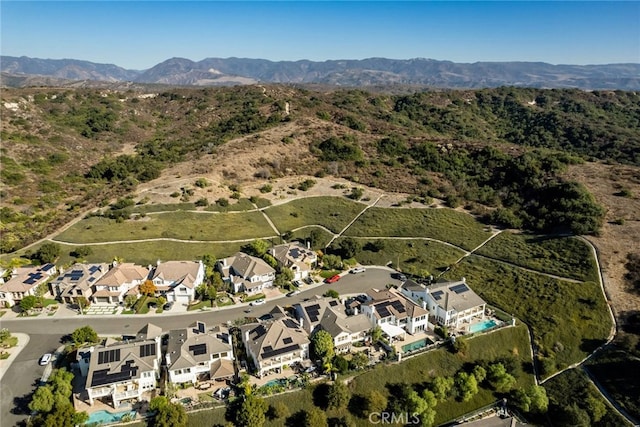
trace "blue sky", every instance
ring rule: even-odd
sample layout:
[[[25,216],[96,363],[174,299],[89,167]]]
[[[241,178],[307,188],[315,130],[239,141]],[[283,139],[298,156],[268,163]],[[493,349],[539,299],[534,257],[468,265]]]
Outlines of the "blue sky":
[[[360,59],[370,57],[405,59],[420,57],[459,62],[494,61],[540,61],[558,64],[597,64],[621,62],[640,62],[640,2],[501,2],[462,1],[442,2],[290,1],[268,2],[110,1],[39,2],[1,0],[1,50],[3,55],[45,58],[72,58],[119,65],[126,68],[145,69],[171,57],[182,57],[197,61],[207,57],[240,57],[276,60],[295,60]]]

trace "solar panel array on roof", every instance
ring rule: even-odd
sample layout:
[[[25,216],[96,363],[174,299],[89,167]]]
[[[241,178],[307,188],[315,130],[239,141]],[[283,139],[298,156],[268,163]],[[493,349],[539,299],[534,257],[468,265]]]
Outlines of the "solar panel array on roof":
[[[45,271],[50,269],[54,267],[55,267],[55,265],[51,263],[47,263],[49,264],[45,264],[41,269]]]
[[[91,277],[87,280],[90,282],[92,282],[96,280],[96,279],[95,277]]]
[[[401,313],[407,312],[406,311],[404,304],[402,304],[402,302],[398,300],[395,300],[391,302],[392,307],[398,312]]]
[[[28,278],[30,279],[26,279],[23,283],[31,285],[32,284],[36,283],[37,280],[32,278]]]
[[[275,356],[293,351],[298,349],[299,345],[297,344],[296,344],[288,346],[267,352],[266,351],[262,353],[262,357],[265,358],[270,358]]]
[[[265,346],[263,350],[265,351],[263,352],[272,352],[273,350],[272,346]]]
[[[121,368],[120,372],[109,374],[109,369],[98,370],[94,372],[92,378],[91,383],[91,387],[93,387],[120,382],[134,378],[137,374],[138,368],[137,366],[133,366],[134,362],[131,360],[125,363]]]
[[[293,342],[292,338],[288,337],[287,337],[283,339],[283,343],[286,344],[291,344]]]
[[[467,284],[458,284],[460,285],[456,285],[450,288],[449,289],[457,294],[463,293],[470,290],[469,289],[466,285]]]
[[[299,325],[294,321],[290,319],[287,319],[283,320],[284,325],[290,328],[297,328]]]
[[[112,350],[108,350],[102,351],[98,353],[98,364],[102,364],[120,361],[121,354],[120,349],[114,349]]]
[[[300,252],[298,248],[293,248],[289,250],[289,255],[295,259],[296,259],[300,256]]]
[[[156,345],[154,344],[145,344],[141,346],[140,347],[140,357],[155,356],[156,354]]]
[[[100,267],[95,265],[89,268],[89,272],[92,274],[101,269],[100,268]]]
[[[432,293],[431,292],[432,297],[436,300],[440,300],[441,299],[443,294],[444,294],[444,291],[439,290]]]
[[[312,323],[313,322],[317,322],[319,317],[319,312],[320,306],[319,304],[315,304],[310,306],[305,307],[305,311],[306,311],[308,316]]]
[[[338,305],[338,301],[333,300],[329,302],[329,305],[332,307],[334,307]]]
[[[189,346],[189,351],[195,356],[199,355],[206,354],[206,344],[197,344],[195,345]]]
[[[391,315],[386,306],[381,304],[382,305],[376,306],[376,310],[381,317],[387,317]]]

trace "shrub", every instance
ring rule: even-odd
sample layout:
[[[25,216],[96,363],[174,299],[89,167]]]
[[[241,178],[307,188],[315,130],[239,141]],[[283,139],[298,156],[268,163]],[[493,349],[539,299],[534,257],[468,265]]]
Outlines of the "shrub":
[[[264,194],[265,193],[269,193],[273,190],[272,185],[268,184],[264,184],[259,190],[260,192]]]

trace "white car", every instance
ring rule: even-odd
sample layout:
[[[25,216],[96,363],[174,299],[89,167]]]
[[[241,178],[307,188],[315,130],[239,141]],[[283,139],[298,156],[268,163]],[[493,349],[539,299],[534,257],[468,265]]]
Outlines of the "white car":
[[[52,354],[50,353],[45,353],[41,358],[39,362],[40,365],[42,366],[46,365],[50,362],[52,358]]]
[[[300,292],[299,290],[296,290],[292,291],[286,294],[289,297],[291,297],[299,294]]]
[[[351,275],[352,274],[363,273],[367,270],[363,267],[357,267],[350,270]]]
[[[259,299],[250,303],[251,306],[255,306],[264,304],[266,303],[265,299]]]

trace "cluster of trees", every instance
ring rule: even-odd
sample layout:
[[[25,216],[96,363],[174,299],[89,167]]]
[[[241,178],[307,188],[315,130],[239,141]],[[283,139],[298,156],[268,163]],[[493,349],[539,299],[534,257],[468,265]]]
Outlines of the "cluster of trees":
[[[166,396],[155,396],[149,403],[149,408],[154,414],[152,418],[152,425],[156,427],[185,427],[187,424],[187,415],[183,406],[179,403],[173,403],[168,400]]]
[[[28,406],[30,410],[36,413],[29,421],[29,425],[41,427],[53,427],[81,425],[87,421],[89,415],[85,412],[76,412],[71,402],[73,374],[65,369],[61,368],[53,371],[46,384],[37,388]]]
[[[269,243],[261,239],[257,239],[246,245],[242,246],[241,250],[248,254],[262,259],[269,265],[276,270],[276,277],[274,282],[278,287],[290,288],[290,283],[294,277],[293,271],[289,268],[280,266],[277,261],[272,255],[268,253],[269,247]]]
[[[332,136],[319,143],[317,147],[320,151],[320,156],[322,160],[329,161],[336,161],[340,160],[345,161],[355,161],[363,159],[363,153],[354,137],[350,135],[347,135],[343,137]]]
[[[625,275],[625,278],[631,290],[637,293],[640,293],[640,253],[629,253],[627,256],[627,261],[625,265],[627,271]]]

